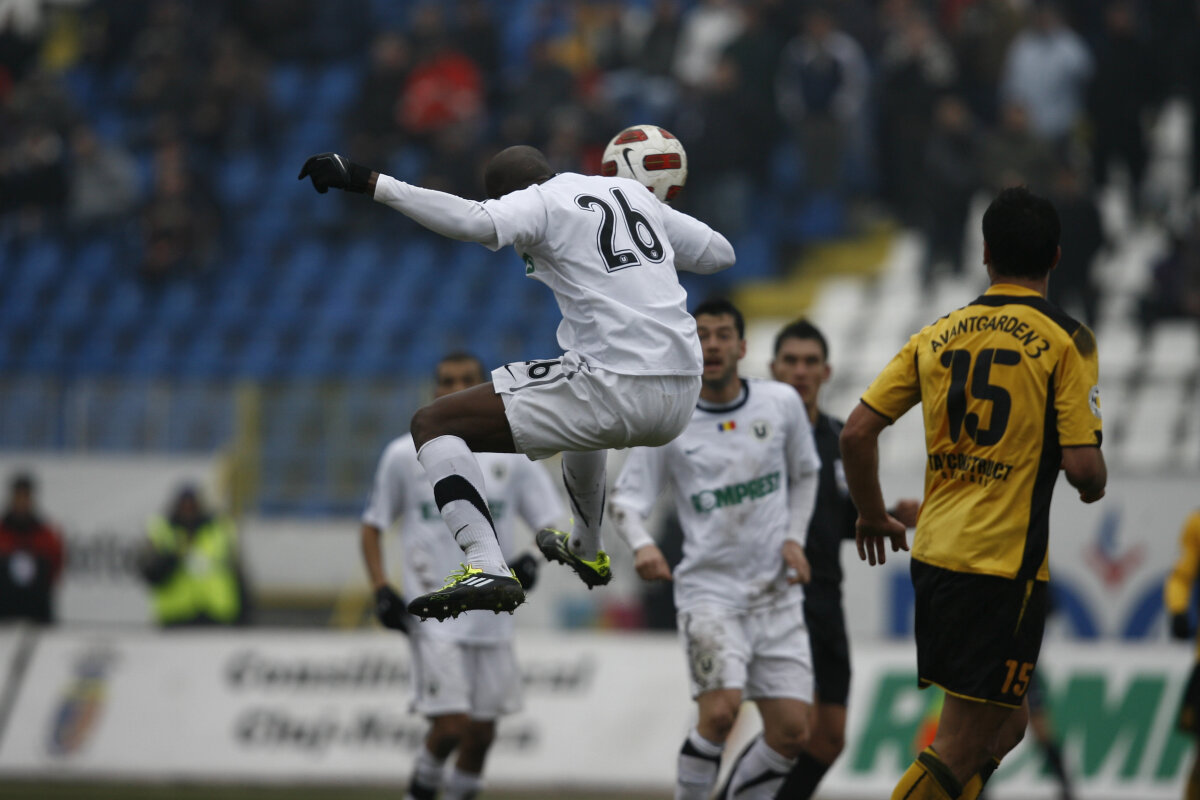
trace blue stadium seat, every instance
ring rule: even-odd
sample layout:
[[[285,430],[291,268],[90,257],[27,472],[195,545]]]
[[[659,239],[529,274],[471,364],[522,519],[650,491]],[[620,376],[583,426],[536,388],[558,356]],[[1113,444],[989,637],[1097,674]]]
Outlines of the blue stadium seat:
[[[270,93],[272,105],[278,112],[294,117],[301,115],[309,98],[308,92],[311,81],[304,68],[295,64],[279,64],[272,71],[270,81]]]
[[[315,82],[312,93],[315,106],[321,109],[323,115],[335,116],[343,112],[358,99],[358,88],[363,70],[357,62],[340,62],[326,67],[320,73]]]
[[[262,158],[255,153],[242,153],[226,157],[220,162],[216,177],[216,186],[220,199],[231,207],[237,209],[244,208],[262,200]]]

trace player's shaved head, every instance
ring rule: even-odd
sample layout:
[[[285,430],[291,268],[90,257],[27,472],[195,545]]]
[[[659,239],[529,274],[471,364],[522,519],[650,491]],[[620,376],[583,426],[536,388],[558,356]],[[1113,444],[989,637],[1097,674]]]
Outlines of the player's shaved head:
[[[553,177],[554,173],[545,155],[533,146],[517,145],[505,149],[492,158],[487,165],[484,178],[486,191],[489,198],[497,199],[511,192],[520,190]]]

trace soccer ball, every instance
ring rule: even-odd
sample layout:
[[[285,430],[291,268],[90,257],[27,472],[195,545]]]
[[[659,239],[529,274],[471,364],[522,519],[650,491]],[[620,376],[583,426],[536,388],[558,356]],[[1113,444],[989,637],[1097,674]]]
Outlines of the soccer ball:
[[[673,134],[662,128],[652,125],[636,125],[619,132],[607,145],[602,158],[602,174],[609,177],[618,176],[635,180],[644,185],[662,201],[669,202],[682,190],[687,178],[687,155],[681,143]]]

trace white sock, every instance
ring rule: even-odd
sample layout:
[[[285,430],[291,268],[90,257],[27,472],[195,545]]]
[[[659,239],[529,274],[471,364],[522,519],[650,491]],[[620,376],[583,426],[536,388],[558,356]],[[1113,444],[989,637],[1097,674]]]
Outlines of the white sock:
[[[595,560],[601,547],[601,525],[605,499],[607,450],[594,451],[562,453],[562,470],[564,482],[574,511],[575,523],[568,542],[573,554],[587,561]]]
[[[510,573],[500,549],[486,500],[484,479],[477,460],[462,438],[445,435],[426,442],[418,452],[417,457],[434,489],[435,498],[445,522],[463,551],[469,564],[488,573],[506,575]]]
[[[721,756],[724,747],[723,743],[713,743],[701,736],[696,729],[691,728],[678,756],[675,800],[707,800],[718,775]]]
[[[450,771],[442,800],[473,800],[482,788],[482,775],[461,771],[456,767]]]
[[[405,800],[435,800],[441,787],[444,764],[444,760],[439,760],[425,747],[421,747],[414,764],[413,773]]]
[[[773,800],[776,794],[790,770],[795,760],[786,758],[769,747],[762,736],[758,736],[737,763],[730,778],[728,796],[729,800]]]

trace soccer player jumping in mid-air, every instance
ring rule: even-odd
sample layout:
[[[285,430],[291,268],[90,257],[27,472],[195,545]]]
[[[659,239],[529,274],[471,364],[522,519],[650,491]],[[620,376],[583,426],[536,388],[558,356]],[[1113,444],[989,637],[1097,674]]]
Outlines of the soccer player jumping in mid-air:
[[[492,371],[493,382],[437,399],[414,415],[411,431],[441,514],[469,562],[440,589],[412,600],[410,610],[418,616],[444,618],[472,609],[513,610],[525,597],[499,549],[483,491],[483,477],[473,452],[520,452],[535,460],[563,452],[563,477],[576,516],[572,532],[539,531],[538,546],[548,558],[567,564],[590,586],[608,583],[612,574],[600,541],[607,448],[665,444],[686,427],[700,389],[703,357],[676,269],[710,274],[732,265],[735,253],[727,240],[703,223],[670,208],[634,180],[553,172],[543,153],[529,146],[513,146],[499,153],[488,163],[484,178],[488,201],[482,203],[406,184],[329,152],[309,157],[300,172],[322,193],[332,187],[368,194],[433,231],[453,239],[477,242],[493,250],[512,244],[524,261],[527,275],[550,286],[564,318],[557,331],[562,357],[509,364]]]
[[[468,800],[480,792],[485,761],[495,737],[497,718],[520,709],[522,681],[513,646],[513,619],[481,614],[454,620],[415,620],[388,581],[381,540],[398,518],[403,588],[414,593],[435,589],[462,556],[455,544],[447,537],[429,485],[418,462],[410,434],[391,441],[380,459],[369,501],[362,517],[361,548],[375,595],[377,616],[383,625],[408,635],[412,650],[414,702],[411,709],[427,717],[431,723],[415,761],[406,800]],[[515,454],[485,454],[479,459],[488,476],[489,502],[501,547],[507,553],[514,553],[514,525],[518,515],[534,530],[557,523],[563,512],[558,495],[543,467]],[[471,355],[456,352],[441,359],[435,371],[436,398],[482,383],[487,375],[481,363]],[[511,561],[524,589],[530,590],[536,578],[538,561],[527,552]],[[446,761],[455,749],[458,754],[446,777]]]

